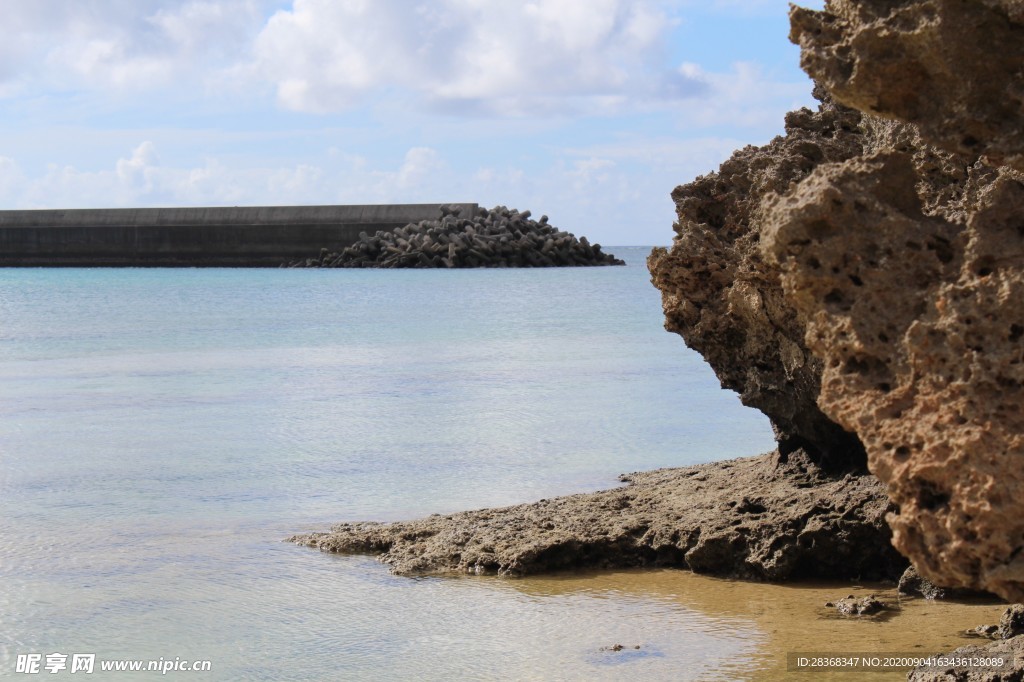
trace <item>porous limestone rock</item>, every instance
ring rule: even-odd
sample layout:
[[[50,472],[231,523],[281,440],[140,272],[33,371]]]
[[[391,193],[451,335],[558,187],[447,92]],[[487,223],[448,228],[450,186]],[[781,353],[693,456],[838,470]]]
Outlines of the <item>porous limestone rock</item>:
[[[949,151],[970,155],[987,155],[992,164],[1008,164],[1024,171],[1024,128],[1021,124],[1024,94],[1024,1],[1010,0],[829,0],[824,11],[818,12],[798,8],[791,14],[792,40],[801,46],[801,65],[819,84],[824,86],[837,101],[861,111],[917,124],[926,140]]]
[[[992,158],[1011,163],[1022,146],[1007,130],[1024,131],[1019,101],[1014,127],[998,116],[975,111],[974,85],[965,85],[966,93],[950,92],[925,108],[899,108],[918,95],[909,90],[930,92],[943,68],[937,55],[966,50],[1000,51],[1002,32],[985,45],[951,47],[933,42],[953,39],[950,21],[960,22],[966,36],[994,22],[1007,31],[1018,31],[996,3],[923,1],[851,3],[835,0],[820,14],[794,10],[794,35],[804,47],[805,65],[846,103],[919,123],[922,137],[962,154],[939,155],[894,123],[892,136],[876,121],[874,139],[888,144],[865,145],[864,156],[819,166],[791,191],[764,200],[762,250],[781,265],[786,299],[807,321],[805,343],[824,366],[818,404],[826,414],[859,436],[867,450],[870,469],[884,481],[899,511],[891,517],[895,546],[911,559],[925,577],[945,586],[988,590],[1015,602],[1024,596],[1024,297],[1024,175],[1009,166],[991,166]],[[960,68],[978,67],[978,74],[963,80],[1007,85],[1015,82],[996,54],[991,72],[965,57]],[[870,98],[872,84],[903,65],[910,74],[918,62],[928,67],[912,81],[893,77],[882,105]],[[957,138],[957,117],[982,121],[969,131],[979,142],[966,149]],[[853,65],[848,83],[829,70],[835,59]]]
[[[708,360],[725,386],[739,391],[744,403],[762,409],[774,423],[784,453],[788,443],[808,444],[826,461],[852,461],[853,443],[864,442],[871,469],[886,483],[899,511],[892,518],[895,545],[938,585],[991,591],[1013,601],[1024,597],[1024,356],[1024,221],[1024,177],[1012,167],[991,165],[993,158],[1012,163],[1020,148],[1013,135],[1022,131],[1020,104],[1012,127],[993,110],[974,131],[980,144],[965,147],[950,137],[957,115],[969,119],[979,102],[971,89],[965,94],[946,93],[945,107],[954,112],[937,123],[931,110],[922,126],[855,112],[825,100],[819,113],[797,112],[787,118],[787,135],[764,147],[740,150],[716,172],[674,191],[679,217],[672,251],[655,251],[650,261],[655,284],[662,290],[667,325]],[[965,10],[942,2],[852,3],[836,0],[822,13],[793,10],[794,35],[804,46],[805,65],[844,101],[889,116],[916,120],[898,107],[864,103],[876,59],[906,65],[910,47],[886,54],[878,44],[916,45],[926,58],[953,17],[966,22]],[[1016,32],[1002,3],[964,2],[980,27],[1002,15],[1001,30]],[[855,65],[848,82],[827,69],[840,57]],[[916,88],[916,82],[896,78],[884,95]],[[1016,77],[999,68],[992,79],[1010,88]],[[984,49],[999,49],[1001,36]]]
[[[932,600],[990,599],[997,599],[994,595],[982,591],[948,588],[936,585],[921,575],[913,565],[910,565],[898,581],[897,592],[903,596],[917,596]]]
[[[772,422],[782,453],[802,447],[828,469],[863,468],[866,464],[860,440],[821,411],[818,404],[822,365],[805,344],[807,317],[784,297],[776,261],[764,258],[760,248],[764,219],[761,203],[765,197],[788,191],[822,164],[844,161],[881,150],[901,150],[911,156],[928,212],[960,216],[969,174],[961,158],[923,143],[915,127],[866,115],[833,103],[823,88],[814,89],[821,103],[816,113],[804,108],[786,116],[786,134],[761,147],[749,146],[733,154],[719,169],[673,191],[678,216],[672,248],[654,250],[648,262],[654,285],[661,291],[666,329],[681,335],[712,367],[724,387],[737,391],[745,405],[762,410]]]
[[[877,614],[890,609],[886,604],[878,599],[873,595],[857,598],[853,594],[838,600],[834,602],[827,602],[825,606],[836,610],[839,615],[848,616],[869,616]]]
[[[925,576],[946,586],[985,589],[1012,600],[1024,598],[1024,343],[1024,224],[1024,184],[1010,172],[998,173],[975,199],[965,226],[923,213],[913,161],[903,153],[881,154],[820,167],[792,193],[766,199],[765,249],[784,265],[783,283],[789,299],[808,319],[806,343],[825,365],[819,402],[825,412],[859,435],[868,450],[870,468],[886,485],[899,510],[891,519],[895,544]]]
[[[864,468],[864,452],[858,440],[823,414],[817,406],[821,366],[804,345],[806,319],[784,299],[777,266],[764,260],[759,250],[761,197],[788,189],[821,163],[848,159],[861,153],[865,140],[860,114],[829,102],[821,91],[816,92],[824,100],[816,113],[804,108],[786,115],[786,134],[763,147],[747,147],[734,153],[719,169],[673,191],[678,217],[672,250],[655,249],[648,261],[654,285],[661,290],[667,330],[677,333],[710,364],[724,387],[737,391],[744,404],[762,410],[772,422],[782,455],[801,447],[829,469]]]

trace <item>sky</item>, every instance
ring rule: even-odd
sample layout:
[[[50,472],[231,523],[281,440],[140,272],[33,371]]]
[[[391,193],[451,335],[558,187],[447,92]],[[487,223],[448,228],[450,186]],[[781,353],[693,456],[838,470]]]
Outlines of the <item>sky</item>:
[[[781,135],[784,112],[813,104],[810,80],[798,69],[799,51],[789,43],[786,0],[117,0],[2,0],[4,20],[0,42],[0,208],[36,208],[477,202],[547,214],[554,225],[608,246],[669,244],[675,215],[670,193],[675,186],[716,169],[733,150]]]

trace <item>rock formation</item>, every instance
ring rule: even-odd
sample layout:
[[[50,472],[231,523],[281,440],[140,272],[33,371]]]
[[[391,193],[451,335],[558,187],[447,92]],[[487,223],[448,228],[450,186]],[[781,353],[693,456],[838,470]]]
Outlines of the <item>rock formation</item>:
[[[896,579],[907,564],[891,546],[884,518],[889,505],[881,485],[871,475],[830,476],[797,450],[782,462],[777,454],[624,476],[627,486],[591,494],[576,495],[499,509],[484,509],[405,522],[340,524],[329,532],[297,536],[291,541],[333,552],[378,554],[398,574],[461,572],[523,575],[569,569],[668,566],[691,569],[697,572],[767,580],[810,578]]]
[[[803,65],[818,82],[821,109],[788,115],[786,135],[764,147],[740,150],[715,173],[674,191],[679,218],[672,251],[655,251],[650,261],[653,280],[662,291],[667,326],[705,356],[725,385],[772,418],[784,453],[789,442],[805,444],[825,463],[854,462],[859,442],[866,447],[870,469],[884,481],[899,510],[891,518],[896,546],[936,585],[989,590],[1013,601],[1024,598],[1024,311],[1024,174],[1024,28],[1020,3],[989,1],[904,0],[900,2],[830,0],[823,12],[794,9],[792,37],[802,46]]]
[[[1020,268],[1024,257],[1024,240],[1010,220],[1024,208],[1024,186],[1008,178],[993,179],[965,226],[924,214],[915,189],[916,173],[909,155],[885,153],[820,168],[790,194],[766,200],[766,246],[785,266],[784,282],[791,301],[809,318],[807,344],[825,363],[820,406],[865,442],[872,471],[887,483],[900,512],[891,519],[897,547],[911,558],[925,576],[942,585],[988,589],[1012,600],[1024,596],[1024,565],[1013,567],[1024,541],[1022,431],[1024,310],[1018,303],[1024,291]]]
[[[288,267],[399,268],[551,267],[566,266],[623,265],[624,261],[602,252],[600,243],[591,245],[585,237],[580,238],[549,225],[547,215],[532,221],[530,211],[521,212],[501,206],[488,210],[481,207],[474,218],[460,218],[455,209],[449,210],[442,205],[440,219],[422,221],[389,231],[381,230],[372,235],[361,233],[358,241],[340,252],[332,252],[324,248],[318,257],[291,262]]]
[[[947,588],[938,586],[921,576],[914,565],[910,565],[898,581],[897,591],[900,596],[913,596],[936,600],[951,600],[998,599],[993,595],[982,591]]]
[[[801,447],[829,469],[864,469],[864,453],[858,439],[821,412],[817,404],[822,367],[805,346],[806,318],[785,299],[776,264],[765,260],[759,250],[762,196],[784,191],[823,163],[842,161],[859,155],[867,142],[859,113],[831,103],[820,90],[815,92],[824,101],[816,113],[803,108],[786,116],[786,135],[761,148],[747,147],[737,152],[718,170],[672,192],[677,209],[676,237],[671,250],[655,249],[648,261],[654,285],[661,290],[667,330],[677,333],[710,364],[724,387],[738,392],[744,404],[762,410],[772,422],[782,454]]]
[[[792,37],[801,47],[801,66],[839,102],[864,112],[914,124],[928,141],[945,150],[969,157],[985,155],[993,165],[1007,164],[1024,171],[1024,126],[1020,125],[1024,108],[1024,2],[1013,0],[829,0],[823,13],[798,8],[791,13]]]
[[[1024,634],[1024,604],[1013,604],[1001,616],[999,624],[985,625],[980,625],[964,633],[970,636],[975,636],[993,639],[1010,639]]]
[[[873,595],[857,598],[853,594],[833,602],[826,602],[824,607],[835,609],[839,615],[848,616],[870,616],[892,609],[887,605],[878,599]]]
[[[887,3],[834,0],[821,13],[795,10],[793,36],[802,46],[805,66],[838,100],[903,121],[905,145],[877,145],[862,156],[819,166],[790,191],[763,199],[762,251],[781,265],[786,300],[807,320],[805,343],[824,366],[818,406],[865,444],[871,470],[883,480],[899,510],[891,518],[895,544],[927,578],[943,586],[986,589],[1012,601],[1024,599],[1024,311],[1024,176],[1019,170],[1023,151],[1024,26],[1006,3],[925,1]],[[960,168],[959,179],[921,163],[921,152],[930,142],[948,153],[929,152],[930,157]]]

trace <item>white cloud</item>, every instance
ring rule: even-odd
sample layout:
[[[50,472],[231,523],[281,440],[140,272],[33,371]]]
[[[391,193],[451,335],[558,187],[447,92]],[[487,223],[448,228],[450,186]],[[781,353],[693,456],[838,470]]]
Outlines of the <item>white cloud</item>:
[[[572,169],[565,174],[571,183],[573,188],[580,192],[595,189],[600,185],[608,183],[611,176],[610,171],[615,168],[616,163],[608,159],[592,157],[573,162]]]
[[[17,163],[13,159],[6,157],[0,157],[0,196],[12,196],[19,192],[24,185],[25,181],[25,177],[23,172]]]
[[[216,53],[235,58],[237,51],[251,41],[251,33],[257,26],[261,26],[263,17],[256,0],[191,0],[174,9],[161,8],[147,18],[147,22],[158,28],[178,52],[193,55]]]
[[[319,112],[344,110],[361,103],[368,94],[398,88],[415,93],[423,102],[446,111],[510,115],[565,108],[567,103],[602,109],[625,98],[649,99],[661,96],[665,77],[675,80],[677,96],[691,96],[701,91],[701,84],[686,79],[663,68],[660,59],[671,20],[660,3],[650,0],[535,0],[523,3],[489,2],[478,0],[443,0],[428,5],[411,0],[372,2],[356,0],[294,0],[292,9],[276,12],[255,41],[254,59],[247,71],[250,77],[274,83],[280,105],[293,110]]]
[[[139,145],[133,152],[131,158],[118,160],[115,167],[115,174],[121,185],[127,188],[138,188],[144,193],[152,190],[159,160],[154,146],[151,142],[147,141]]]
[[[792,0],[685,0],[683,5],[698,5],[724,15],[745,17],[786,13]],[[795,4],[813,9],[822,9],[825,0],[796,0]]]
[[[395,178],[399,187],[408,188],[417,186],[433,173],[443,171],[445,167],[438,154],[435,150],[425,147],[416,147],[409,150],[406,155],[404,161]]]
[[[251,63],[238,70],[249,82],[272,85],[282,108],[326,114],[386,100],[399,107],[468,115],[541,117],[604,114],[671,109],[679,111],[689,123],[705,125],[775,126],[782,107],[807,101],[807,81],[783,82],[767,77],[756,63],[738,63],[727,73],[709,72],[688,61],[673,69],[665,62],[670,31],[679,21],[676,4],[667,0],[532,0],[518,4],[481,0],[442,0],[426,5],[414,0],[370,1],[358,0],[294,0],[291,7],[272,16],[256,40]],[[718,0],[715,11],[744,14],[753,11],[780,12],[779,0],[759,0],[750,5],[727,0]]]
[[[793,109],[810,105],[811,81],[786,82],[773,79],[766,74],[759,64],[748,62],[736,62],[729,73],[705,72],[700,66],[690,63],[682,63],[677,70],[679,74],[690,80],[704,83],[708,90],[708,96],[687,102],[685,107],[677,107],[682,121],[694,126],[737,126],[767,129],[780,128],[784,113]]]
[[[49,88],[79,90],[90,88],[144,90],[204,81],[214,70],[233,64],[245,54],[251,39],[263,23],[262,0],[190,0],[171,4],[157,0],[109,0],[95,4],[71,0],[36,0],[24,3],[9,3],[4,8],[4,43],[0,50],[0,83],[5,83],[8,96],[29,89]]]
[[[361,107],[384,107],[403,115],[437,112],[459,115],[544,118],[676,109],[698,124],[714,121],[746,125],[756,118],[760,99],[787,93],[794,83],[767,83],[755,67],[742,65],[730,73],[710,73],[689,62],[674,68],[668,58],[673,31],[692,4],[691,0],[435,0],[294,0],[272,13],[279,0],[107,0],[99,4],[67,0],[35,0],[5,8],[5,39],[0,45],[0,98],[54,92],[101,93],[123,91],[216,98],[274,94],[280,107],[299,112],[330,113]],[[779,0],[716,0],[712,6],[723,13],[780,9]]]
[[[601,158],[615,161],[618,165],[639,164],[656,172],[677,178],[676,182],[683,182],[692,177],[714,170],[735,150],[755,141],[732,138],[717,138],[713,137],[690,139],[651,137],[638,134],[618,135],[615,140],[580,148],[568,148],[560,150],[559,154],[578,159]]]
[[[233,166],[218,158],[210,158],[193,167],[162,166],[157,147],[150,141],[143,141],[127,154],[115,160],[106,168],[83,170],[67,164],[49,164],[43,174],[27,176],[14,159],[0,156],[0,204],[13,208],[35,208],[187,205],[235,205],[398,202],[433,201],[451,191],[454,176],[445,160],[433,148],[411,147],[395,168],[370,167],[365,159],[340,152],[327,156],[325,164],[299,163],[278,165],[252,164]]]

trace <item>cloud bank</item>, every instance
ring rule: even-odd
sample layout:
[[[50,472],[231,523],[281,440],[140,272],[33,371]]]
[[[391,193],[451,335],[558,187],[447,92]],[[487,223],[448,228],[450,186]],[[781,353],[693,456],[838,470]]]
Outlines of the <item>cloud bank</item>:
[[[571,115],[616,112],[708,95],[714,84],[667,62],[669,32],[680,21],[673,14],[676,3],[654,0],[534,0],[520,3],[480,0],[297,0],[273,12],[270,0],[194,0],[172,3],[149,0],[113,0],[89,4],[74,0],[38,0],[5,8],[6,39],[0,49],[0,95],[55,90],[101,90],[142,92],[171,87],[212,91],[271,92],[283,109],[322,114],[343,111],[383,98],[394,98],[409,106],[437,112],[484,116]]]
[[[664,67],[665,32],[673,23],[659,3],[627,0],[539,0],[517,3],[464,0],[374,2],[369,0],[295,0],[293,7],[272,16],[255,41],[250,74],[274,85],[279,103],[286,108],[300,111],[329,112],[354,106],[374,93],[397,87],[414,95],[421,104],[441,110],[471,114],[512,115],[550,111],[560,113],[568,107],[580,111],[606,110],[631,101],[646,103],[666,97],[691,97],[706,90],[704,82]]]

